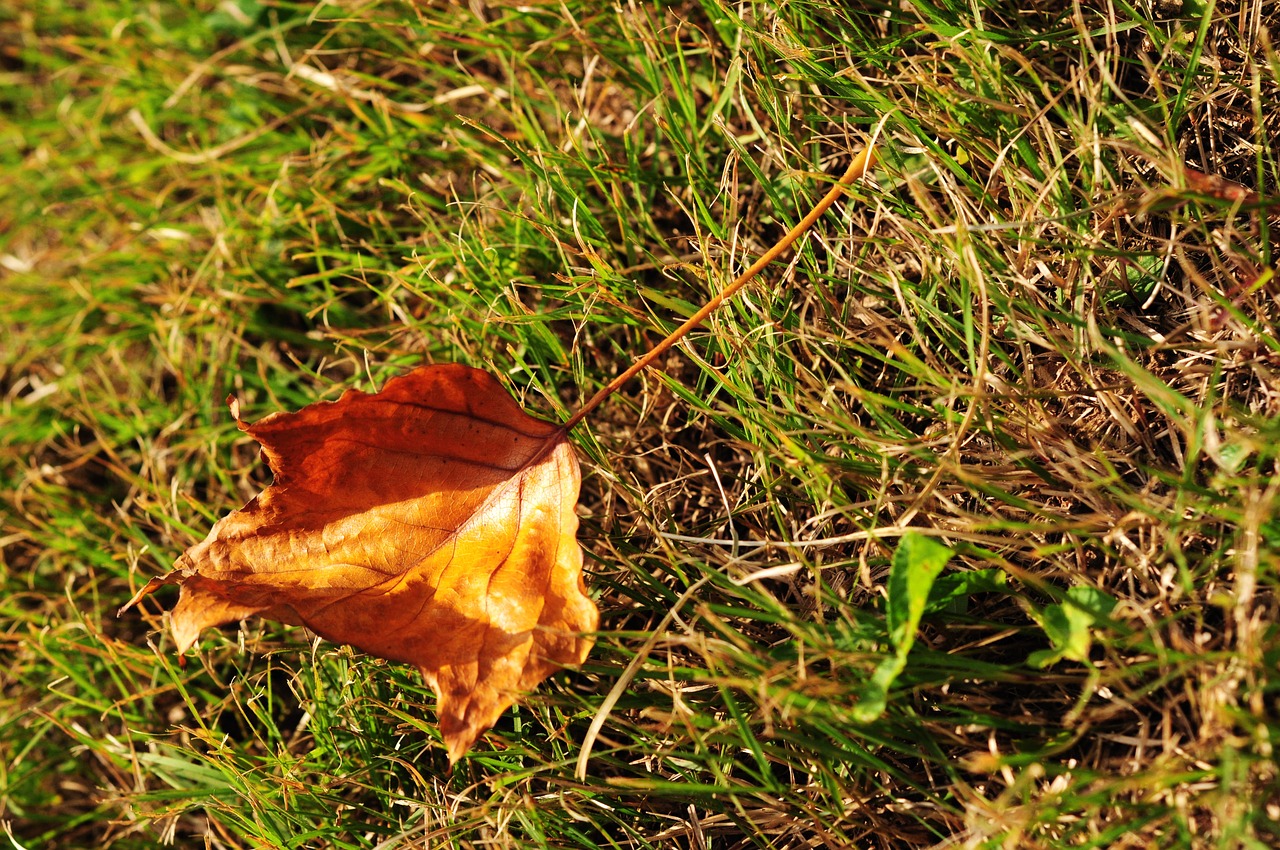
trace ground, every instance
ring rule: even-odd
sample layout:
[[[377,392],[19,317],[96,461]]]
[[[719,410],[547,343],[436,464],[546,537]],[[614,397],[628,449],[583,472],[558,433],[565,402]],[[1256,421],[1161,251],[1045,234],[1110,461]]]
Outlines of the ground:
[[[1271,847],[1280,843],[1278,569],[1280,565],[1280,342],[1273,234],[1280,222],[1280,3],[823,2],[531,3],[18,0],[0,9],[0,651],[0,823],[18,848],[768,847]],[[266,619],[207,631],[182,666],[164,625],[171,592],[118,619],[116,609],[271,479],[224,403],[233,394],[247,420],[368,389],[423,362],[461,362],[491,370],[531,414],[559,422],[738,274],[813,206],[858,151],[875,143],[881,161],[780,261],[571,432],[584,469],[580,536],[602,624],[591,657],[525,696],[451,771],[435,725],[435,698],[415,672]]]

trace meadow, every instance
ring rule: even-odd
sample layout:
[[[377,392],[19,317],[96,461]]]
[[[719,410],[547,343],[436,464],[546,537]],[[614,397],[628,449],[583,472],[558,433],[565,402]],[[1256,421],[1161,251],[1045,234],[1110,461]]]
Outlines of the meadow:
[[[820,848],[1266,848],[1280,845],[1280,604],[1280,289],[1273,243],[1280,220],[1280,19],[1278,0],[1026,0],[580,2],[16,0],[0,9],[0,828],[12,848]],[[451,770],[435,722],[435,697],[416,672],[263,618],[207,631],[181,664],[164,620],[172,590],[117,618],[118,607],[272,479],[225,404],[234,395],[246,420],[379,386],[421,363],[459,362],[490,370],[532,414],[558,423],[735,278],[804,215],[873,139],[880,159],[787,254],[571,432],[583,466],[580,539],[601,624],[591,656],[530,692]],[[900,578],[922,558],[941,569],[902,628]]]

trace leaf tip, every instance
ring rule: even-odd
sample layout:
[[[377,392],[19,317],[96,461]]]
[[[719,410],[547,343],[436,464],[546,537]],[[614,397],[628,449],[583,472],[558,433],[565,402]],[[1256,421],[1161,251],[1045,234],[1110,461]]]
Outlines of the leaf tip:
[[[117,618],[121,617],[127,612],[134,607],[144,598],[152,593],[161,586],[170,583],[170,578],[171,574],[168,575],[153,577],[140,589],[139,589],[130,600],[118,609],[116,614]]]

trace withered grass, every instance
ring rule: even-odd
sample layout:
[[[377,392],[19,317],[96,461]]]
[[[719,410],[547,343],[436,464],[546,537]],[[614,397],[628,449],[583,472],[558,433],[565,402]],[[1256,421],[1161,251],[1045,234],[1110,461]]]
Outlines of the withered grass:
[[[19,2],[0,9],[0,493],[0,821],[13,847],[615,848],[1272,847],[1280,843],[1277,459],[1280,442],[1280,290],[1272,244],[1280,219],[1280,5],[1275,0],[1127,3],[500,3]],[[222,404],[234,392],[249,418],[370,387],[419,362],[456,360],[493,369],[530,410],[559,421],[728,282],[808,210],[884,118],[882,165],[779,263],[574,432],[584,460],[583,539],[604,622],[593,658],[532,694],[450,774],[433,725],[432,698],[413,673],[266,621],[207,634],[184,669],[172,655],[160,608],[117,621],[114,609],[264,483],[264,469]],[[854,719],[869,675],[888,652],[883,588],[898,539],[915,530],[956,550],[943,578],[957,593],[934,601],[880,720]],[[615,695],[579,779],[583,738],[611,692]],[[1080,611],[1076,587],[1115,606]]]

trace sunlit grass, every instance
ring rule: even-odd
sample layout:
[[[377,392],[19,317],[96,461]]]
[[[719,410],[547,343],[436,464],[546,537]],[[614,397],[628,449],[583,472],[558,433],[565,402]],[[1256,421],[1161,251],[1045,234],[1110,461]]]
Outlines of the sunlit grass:
[[[1269,847],[1280,841],[1275,768],[1278,379],[1273,233],[1278,189],[1274,4],[1092,9],[939,2],[850,9],[842,3],[459,5],[262,3],[25,3],[0,11],[0,458],[0,571],[0,819],[18,847],[779,847]],[[223,405],[233,393],[249,418],[368,388],[420,362],[454,360],[492,369],[532,413],[560,420],[733,278],[811,207],[881,120],[882,164],[783,261],[573,432],[585,466],[582,536],[603,630],[584,669],[558,675],[511,711],[451,773],[434,727],[434,699],[413,672],[260,620],[207,634],[182,668],[156,605],[117,620],[115,609],[265,483],[267,472]],[[895,651],[887,597],[894,554],[912,532],[952,550],[878,717],[869,683]]]

